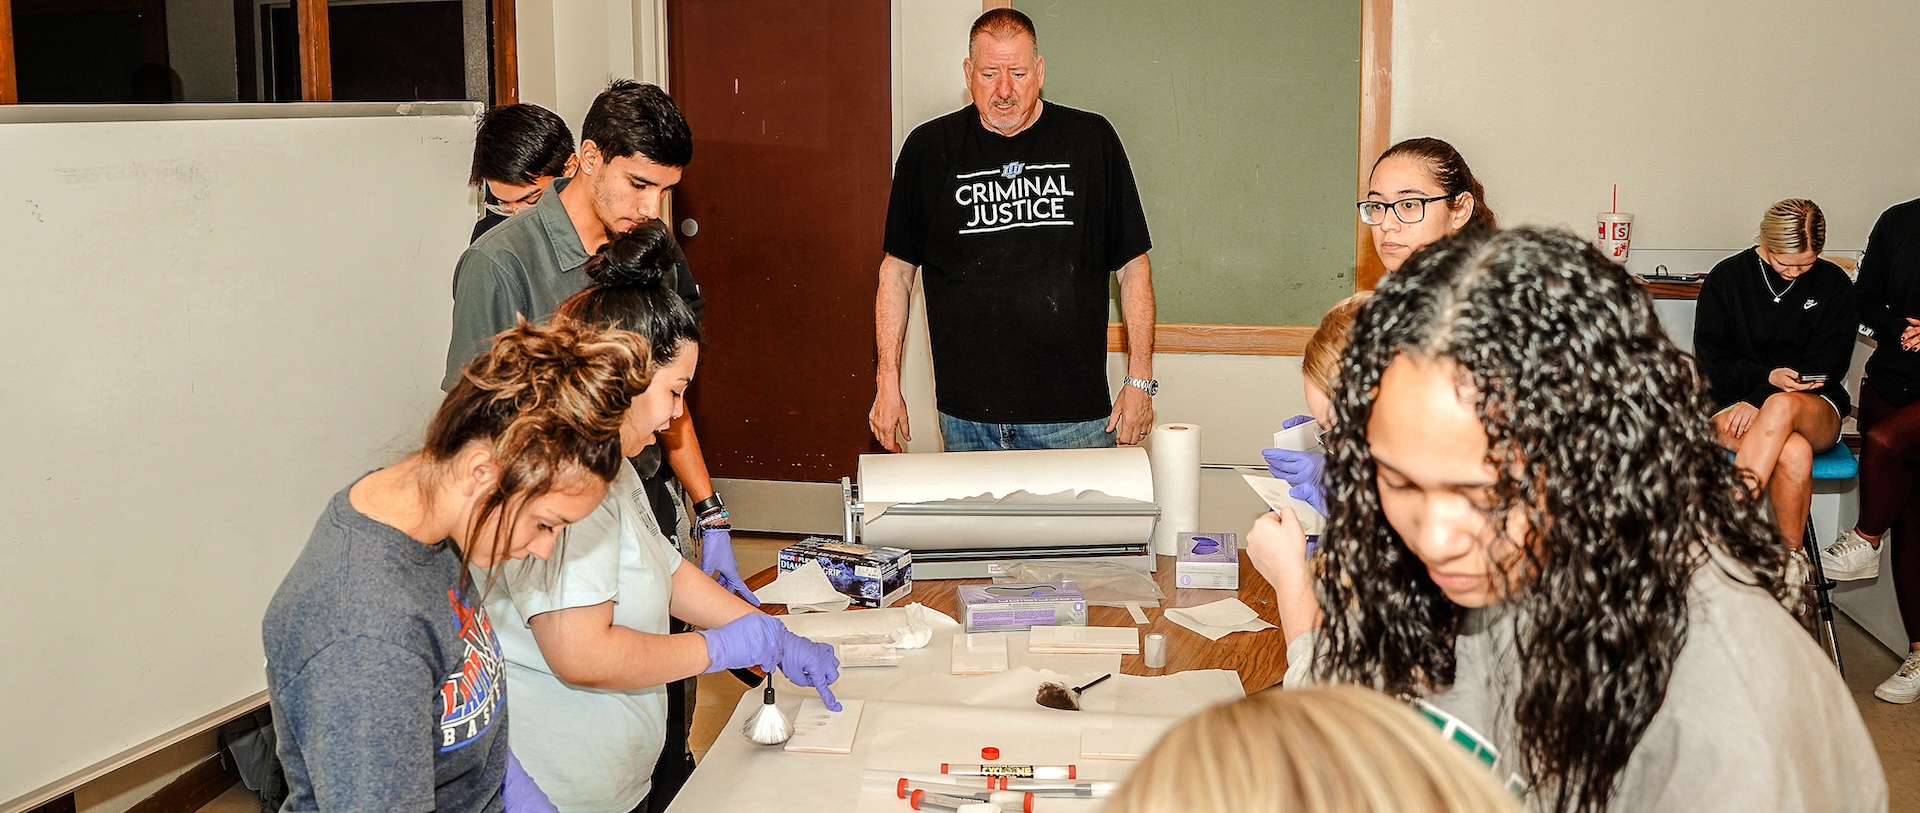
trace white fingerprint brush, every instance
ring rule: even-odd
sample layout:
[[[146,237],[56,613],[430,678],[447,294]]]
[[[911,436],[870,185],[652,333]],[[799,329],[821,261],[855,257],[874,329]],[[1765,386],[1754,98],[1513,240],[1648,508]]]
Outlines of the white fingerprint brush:
[[[756,744],[765,745],[779,745],[786,742],[792,736],[793,730],[792,724],[776,705],[773,676],[769,673],[765,684],[763,705],[743,725],[742,732],[745,737]]]

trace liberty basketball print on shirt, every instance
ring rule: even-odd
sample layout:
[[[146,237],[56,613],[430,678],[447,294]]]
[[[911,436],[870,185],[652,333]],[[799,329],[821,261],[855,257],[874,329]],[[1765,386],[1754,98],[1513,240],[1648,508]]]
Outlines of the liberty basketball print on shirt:
[[[462,599],[458,590],[448,590],[447,598],[460,627],[459,640],[465,649],[460,668],[446,677],[440,688],[442,715],[440,721],[439,750],[444,752],[463,747],[488,731],[493,723],[501,701],[502,658],[497,637],[485,612]]]

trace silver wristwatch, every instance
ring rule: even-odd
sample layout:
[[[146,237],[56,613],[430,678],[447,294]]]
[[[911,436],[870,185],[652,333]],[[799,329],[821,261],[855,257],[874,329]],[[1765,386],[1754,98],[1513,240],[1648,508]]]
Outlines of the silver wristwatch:
[[[1123,383],[1127,386],[1131,386],[1143,391],[1150,397],[1157,395],[1158,385],[1157,379],[1141,379],[1128,376],[1123,378]]]

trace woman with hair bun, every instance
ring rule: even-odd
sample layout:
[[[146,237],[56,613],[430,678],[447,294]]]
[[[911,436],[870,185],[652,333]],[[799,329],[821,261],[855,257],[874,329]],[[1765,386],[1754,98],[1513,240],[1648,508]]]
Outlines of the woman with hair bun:
[[[1371,171],[1366,199],[1356,203],[1362,222],[1370,227],[1375,249],[1387,272],[1398,271],[1414,251],[1441,239],[1468,229],[1493,229],[1498,225],[1487,203],[1485,190],[1455,147],[1440,139],[1424,137],[1401,141],[1380,155]]]
[[[1313,561],[1293,512],[1262,516],[1249,535],[1249,557],[1272,585],[1288,648],[1287,687],[1346,682],[1419,699],[1494,763],[1496,779],[1527,794],[1526,807],[1542,811],[1881,811],[1888,803],[1886,780],[1857,708],[1834,668],[1780,601],[1804,589],[1787,582],[1783,550],[1706,420],[1707,390],[1694,363],[1668,340],[1643,285],[1585,241],[1564,231],[1519,230],[1462,234],[1428,247],[1382,285],[1357,316],[1335,398],[1326,477],[1331,515]]]
[[[677,788],[652,787],[667,735],[667,684],[709,672],[753,666],[782,671],[796,684],[815,688],[832,711],[840,708],[829,687],[839,674],[832,647],[800,637],[685,561],[658,522],[632,464],[622,460],[604,501],[568,532],[565,560],[528,561],[506,571],[507,589],[488,594],[487,609],[498,621],[517,714],[512,736],[515,753],[563,812],[661,810]],[[684,409],[684,393],[693,378],[700,350],[697,321],[667,283],[680,255],[664,225],[657,219],[615,238],[584,265],[591,284],[561,304],[555,317],[632,331],[648,342],[656,372],[620,427],[620,452],[629,458],[646,448]],[[670,617],[705,629],[673,635]]]
[[[1851,412],[1851,397],[1841,382],[1850,368],[1858,312],[1849,277],[1836,265],[1819,257],[1826,237],[1825,217],[1813,200],[1789,199],[1774,203],[1762,217],[1756,246],[1719,262],[1701,285],[1695,319],[1694,348],[1709,381],[1718,443],[1730,450],[1756,493],[1766,493],[1779,534],[1790,551],[1797,575],[1808,572],[1803,543],[1812,495],[1812,457],[1836,444],[1842,419]]]
[[[646,389],[650,368],[647,345],[635,335],[560,322],[538,329],[523,322],[495,338],[488,352],[467,363],[431,421],[424,446],[394,465],[369,473],[335,495],[272,600],[263,622],[268,682],[289,797],[281,810],[434,810],[443,813],[538,809],[545,805],[507,752],[507,714],[499,642],[481,599],[507,560],[551,556],[560,530],[592,513],[620,463],[619,431],[636,394]],[[487,580],[476,586],[470,566]]]

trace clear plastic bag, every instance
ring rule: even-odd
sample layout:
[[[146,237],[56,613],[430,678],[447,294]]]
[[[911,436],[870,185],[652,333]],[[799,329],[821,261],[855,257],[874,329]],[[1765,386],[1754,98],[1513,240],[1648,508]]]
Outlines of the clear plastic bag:
[[[1041,583],[1073,581],[1090,605],[1118,607],[1134,604],[1142,608],[1157,607],[1165,596],[1150,574],[1123,564],[1102,562],[1033,561],[1010,563],[1003,573],[994,577],[994,583]]]

